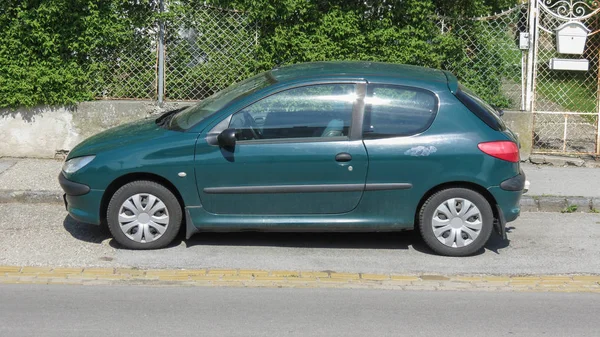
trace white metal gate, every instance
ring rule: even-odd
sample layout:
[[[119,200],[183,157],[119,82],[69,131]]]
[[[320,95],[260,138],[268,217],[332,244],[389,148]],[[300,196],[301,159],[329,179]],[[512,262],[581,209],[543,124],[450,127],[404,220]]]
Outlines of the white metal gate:
[[[532,0],[529,6],[529,49],[527,63],[525,108],[533,113],[534,119],[533,142],[533,153],[583,154],[600,155],[599,115],[600,111],[600,69],[599,65],[600,51],[600,16],[597,2],[564,0]],[[583,35],[583,50],[578,51],[576,47],[582,41],[579,35]],[[558,51],[557,38],[562,44],[562,49]]]

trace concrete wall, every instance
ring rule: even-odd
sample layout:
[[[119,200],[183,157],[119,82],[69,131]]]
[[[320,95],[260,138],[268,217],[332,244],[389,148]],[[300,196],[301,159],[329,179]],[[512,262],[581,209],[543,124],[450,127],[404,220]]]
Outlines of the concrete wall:
[[[124,123],[154,115],[175,108],[191,104],[187,102],[179,102],[167,103],[163,108],[159,108],[154,101],[90,101],[71,106],[40,106],[32,108],[13,109],[0,109],[0,156],[18,157],[51,158],[60,156],[86,138],[104,130]]]
[[[503,119],[506,124],[512,131],[518,135],[521,147],[520,152],[522,161],[528,160],[531,154],[532,147],[533,125],[533,114],[525,111],[505,111]]]
[[[167,103],[162,109],[157,106],[155,101],[91,101],[72,106],[61,106],[57,107],[41,106],[33,108],[12,110],[8,109],[0,109],[0,156],[17,157],[50,158],[62,155],[86,138],[111,127],[135,120],[158,114],[164,111],[192,104],[188,102],[177,102]],[[531,154],[533,118],[531,113],[518,111],[506,111],[503,118],[509,128],[518,134],[521,144],[521,154],[522,160],[527,160]]]

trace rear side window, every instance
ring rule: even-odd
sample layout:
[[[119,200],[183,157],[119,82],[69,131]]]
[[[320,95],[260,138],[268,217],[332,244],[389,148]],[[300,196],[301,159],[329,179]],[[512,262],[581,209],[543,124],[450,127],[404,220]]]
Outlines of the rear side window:
[[[487,103],[461,84],[459,84],[459,89],[456,94],[456,97],[473,113],[494,130],[498,131],[502,131],[506,130],[506,126],[494,108]]]
[[[368,88],[365,100],[365,114],[363,126],[363,137],[368,139],[377,138],[381,138],[413,135],[424,131],[430,126],[434,119],[437,112],[438,101],[436,96],[432,93],[422,89],[390,85],[383,85],[371,84]]]

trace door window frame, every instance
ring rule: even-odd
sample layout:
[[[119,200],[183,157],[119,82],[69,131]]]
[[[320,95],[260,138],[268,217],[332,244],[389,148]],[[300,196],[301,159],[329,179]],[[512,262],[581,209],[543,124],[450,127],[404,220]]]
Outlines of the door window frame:
[[[360,135],[361,133],[361,139],[368,140],[386,139],[391,138],[407,137],[411,137],[422,133],[427,131],[431,126],[437,117],[440,109],[440,100],[439,95],[435,92],[426,88],[408,85],[399,84],[384,82],[369,82],[366,89],[365,94],[363,98],[363,106]],[[364,100],[369,92],[372,92],[372,88],[376,87],[378,86],[384,86],[393,87],[401,89],[425,92],[432,95],[436,99],[435,110],[435,116],[427,126],[427,127],[419,132],[413,134],[407,135],[391,135],[376,137],[364,137],[364,133],[363,126],[364,120],[367,114],[367,106],[364,102]]]
[[[311,82],[307,82],[285,87],[263,96],[247,104],[218,121],[207,133],[206,140],[209,145],[218,146],[217,137],[220,133],[228,128],[233,115],[262,100],[285,91],[303,87],[323,85],[350,84],[354,84],[357,97],[353,104],[349,129],[348,136],[328,137],[283,138],[264,139],[254,140],[239,140],[236,144],[243,145],[283,143],[302,143],[343,141],[360,140],[362,139],[363,118],[365,105],[364,101],[367,88],[367,81],[363,80],[339,80]]]

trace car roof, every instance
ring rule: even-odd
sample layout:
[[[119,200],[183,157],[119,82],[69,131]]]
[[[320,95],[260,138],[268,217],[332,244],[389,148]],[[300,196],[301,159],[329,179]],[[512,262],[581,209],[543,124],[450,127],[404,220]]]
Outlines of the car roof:
[[[330,61],[326,62],[316,62],[302,63],[275,68],[269,72],[273,78],[279,82],[284,82],[315,77],[390,77],[399,80],[408,80],[429,83],[433,82],[441,84],[447,85],[449,80],[452,81],[453,75],[449,78],[445,72],[440,70],[418,66],[399,64],[376,62],[354,61]]]

